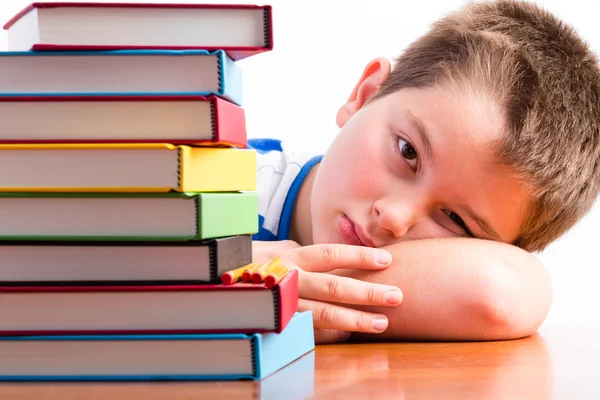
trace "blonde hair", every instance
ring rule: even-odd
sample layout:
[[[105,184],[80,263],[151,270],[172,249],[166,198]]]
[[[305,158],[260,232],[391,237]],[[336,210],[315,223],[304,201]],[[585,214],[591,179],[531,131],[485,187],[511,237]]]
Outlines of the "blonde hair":
[[[435,86],[441,82],[459,82],[484,88],[501,107],[505,117],[506,133],[495,146],[498,160],[512,168],[523,181],[527,182],[533,201],[531,212],[522,227],[518,238],[513,244],[529,251],[541,250],[568,230],[590,210],[600,189],[600,73],[596,57],[573,29],[545,10],[527,1],[502,1],[472,3],[434,23],[430,31],[410,45],[397,59],[389,77],[371,101],[407,87],[425,88]]]

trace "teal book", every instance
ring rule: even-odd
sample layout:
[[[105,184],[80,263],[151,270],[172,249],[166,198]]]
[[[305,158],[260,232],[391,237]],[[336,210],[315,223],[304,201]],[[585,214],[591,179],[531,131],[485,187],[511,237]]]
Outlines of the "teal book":
[[[130,241],[169,240],[178,241],[208,239],[257,233],[258,227],[258,200],[255,192],[182,193],[175,192],[159,193],[51,193],[34,192],[18,193],[0,193],[0,241],[25,240],[66,240],[70,241],[85,240],[125,240]]]
[[[47,336],[14,336],[0,337],[0,380],[7,381],[126,381],[151,380],[262,380],[314,350],[314,341],[312,313],[309,311],[295,314],[287,326],[281,333],[245,334],[115,335]]]
[[[0,96],[149,96],[217,95],[237,105],[242,104],[242,75],[240,67],[221,50],[211,52],[204,50],[115,50],[111,51],[16,51],[0,52]]]

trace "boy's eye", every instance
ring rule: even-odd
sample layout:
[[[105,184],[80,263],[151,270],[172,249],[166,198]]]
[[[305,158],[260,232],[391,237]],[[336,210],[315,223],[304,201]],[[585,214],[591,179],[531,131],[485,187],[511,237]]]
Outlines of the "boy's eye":
[[[465,223],[459,215],[451,211],[445,210],[443,210],[456,225],[457,225],[465,232],[470,236],[473,237],[473,235],[468,228]]]
[[[415,171],[417,168],[418,155],[412,144],[401,138],[398,138],[398,144],[397,144],[399,152],[402,156]]]

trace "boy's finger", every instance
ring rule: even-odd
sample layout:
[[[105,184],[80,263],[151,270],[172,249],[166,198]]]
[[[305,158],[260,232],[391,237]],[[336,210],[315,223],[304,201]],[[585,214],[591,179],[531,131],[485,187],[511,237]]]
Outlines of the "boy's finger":
[[[340,244],[322,244],[296,248],[289,251],[286,255],[296,264],[306,271],[317,272],[326,272],[341,268],[382,269],[390,265],[392,260],[391,254],[385,250],[361,246],[356,246]]]
[[[329,344],[343,342],[349,339],[352,333],[349,332],[336,330],[324,329],[320,329],[316,328],[318,329],[314,329],[314,336],[316,344]]]
[[[350,332],[381,333],[387,329],[388,325],[388,318],[383,314],[375,314],[351,309],[340,306],[322,302],[305,299],[299,299],[298,311],[312,310],[314,328],[321,328],[335,330],[340,330]]]
[[[351,278],[327,274],[302,272],[307,275],[301,279],[299,287],[299,295],[301,298],[336,303],[372,306],[383,306],[394,307],[400,305],[403,299],[403,294],[401,290],[395,286],[372,283]]]

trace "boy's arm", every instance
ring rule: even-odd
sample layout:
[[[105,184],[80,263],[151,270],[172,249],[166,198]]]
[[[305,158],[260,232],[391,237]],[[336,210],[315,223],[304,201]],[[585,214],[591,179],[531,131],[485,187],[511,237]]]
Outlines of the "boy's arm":
[[[363,310],[386,314],[389,319],[389,328],[382,334],[354,334],[352,338],[365,338],[369,340],[396,339],[452,340],[490,340],[518,338],[533,334],[545,319],[551,303],[552,293],[550,278],[540,262],[532,255],[511,245],[490,241],[458,239],[431,239],[406,242],[386,247],[393,255],[393,264],[382,271],[337,270],[332,273],[377,283],[384,283],[398,286],[403,291],[404,297],[402,304],[395,308],[379,307],[354,307]]]

